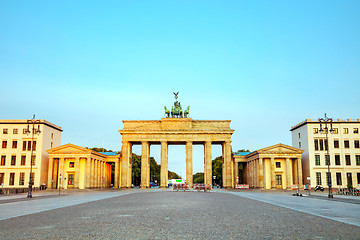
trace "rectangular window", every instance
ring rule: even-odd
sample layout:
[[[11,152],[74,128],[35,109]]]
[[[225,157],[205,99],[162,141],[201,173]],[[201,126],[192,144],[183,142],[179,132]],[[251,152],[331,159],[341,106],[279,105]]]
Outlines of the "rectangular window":
[[[5,166],[6,162],[6,156],[4,155],[1,156],[1,161],[0,165],[3,166]]]
[[[313,134],[318,134],[318,128],[313,128]]]
[[[281,168],[281,162],[276,162],[276,168]]]
[[[17,148],[17,140],[13,140],[12,144],[12,148],[15,149]]]
[[[53,142],[51,142],[51,148],[53,148]]]
[[[346,165],[351,165],[351,162],[350,155],[345,155]]]
[[[14,185],[15,179],[15,173],[10,173],[9,184],[10,185]]]
[[[35,152],[36,150],[36,141],[33,141],[33,143],[32,147]]]
[[[298,138],[300,139],[301,138],[301,134],[299,132],[298,134]]]
[[[343,132],[344,134],[348,134],[348,128],[343,128]]]
[[[321,178],[321,173],[320,172],[316,172],[316,184],[318,185],[322,185]]]
[[[325,140],[324,141],[325,150],[328,150],[328,142],[329,141]]]
[[[13,129],[13,134],[18,134],[18,129]]]
[[[69,164],[69,168],[74,168],[74,162],[70,162]]]
[[[326,172],[327,184],[328,186],[332,184],[331,173],[332,172],[328,173],[330,172]]]
[[[301,142],[298,143],[299,147],[300,149],[301,147]]]
[[[336,173],[336,179],[337,185],[342,185],[341,173]]]
[[[28,141],[27,145],[28,144],[27,150],[30,151],[31,151],[31,141]]]
[[[51,133],[51,139],[54,139],[54,135],[55,134]]]
[[[354,140],[354,148],[359,148],[360,147],[359,140]]]
[[[356,165],[359,166],[360,166],[360,155],[356,155]]]
[[[26,151],[26,145],[27,141],[23,141],[23,145],[22,150],[25,151]]]
[[[8,134],[8,129],[3,129],[3,134]]]
[[[353,128],[353,133],[358,134],[359,133],[359,129],[357,128]]]
[[[318,139],[315,139],[314,141],[314,145],[315,151],[318,151],[319,149]]]
[[[339,140],[334,140],[334,148],[339,148]]]
[[[282,176],[280,175],[276,175],[276,185],[282,185]]]
[[[23,134],[27,134],[27,129],[25,129],[27,128],[23,129]]]
[[[12,155],[11,158],[11,165],[14,166],[16,165],[16,155]]]
[[[360,184],[360,173],[357,173],[357,182],[359,186]]]
[[[22,155],[21,158],[21,164],[23,167],[26,163],[26,155]]]
[[[335,155],[335,165],[340,165],[340,155]]]
[[[338,128],[333,128],[333,134],[338,134]]]
[[[19,185],[24,185],[25,175],[25,174],[23,171],[21,174],[20,172]]]
[[[323,143],[323,139],[320,139],[319,142],[320,147],[320,151],[323,151],[324,149]]]
[[[315,165],[319,166],[320,164],[320,155],[315,155]]]
[[[325,155],[325,165],[330,165],[330,156],[329,155]]]
[[[5,149],[7,148],[7,141],[2,141],[2,148]]]
[[[68,177],[68,185],[74,185],[74,174],[69,174]]]
[[[353,186],[352,181],[352,173],[347,173],[347,185],[350,186],[348,185]]]
[[[33,173],[35,172],[31,173],[31,178],[33,185],[35,181],[35,173]]]
[[[344,146],[345,148],[349,148],[349,140],[344,140]]]
[[[0,173],[0,184],[1,186],[4,182],[4,173]]]
[[[33,155],[32,162],[31,160],[33,167],[36,163],[36,155]]]

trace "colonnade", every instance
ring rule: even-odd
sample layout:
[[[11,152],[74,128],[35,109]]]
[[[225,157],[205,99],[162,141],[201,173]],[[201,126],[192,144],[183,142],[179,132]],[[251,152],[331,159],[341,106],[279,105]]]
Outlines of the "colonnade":
[[[141,159],[141,188],[149,187],[150,183],[150,144],[161,144],[161,159],[160,182],[160,187],[168,187],[168,145],[173,143],[170,141],[163,141],[157,142],[141,141],[142,150]],[[212,141],[204,141],[200,142],[188,141],[181,142],[186,146],[186,181],[190,188],[193,186],[193,144],[204,144],[204,184],[212,184]],[[131,187],[132,175],[131,171],[132,167],[132,142],[124,141],[122,147],[121,174],[120,187]],[[233,179],[233,171],[231,152],[231,141],[221,142],[223,153],[223,187],[233,187],[234,184]],[[175,143],[179,145],[179,142]]]
[[[107,163],[104,159],[101,159],[89,157],[75,157],[74,164],[71,168],[69,166],[65,166],[65,162],[67,164],[74,160],[74,158],[58,157],[53,157],[49,159],[48,178],[48,187],[55,188],[59,187],[59,180],[61,175],[63,183],[62,188],[69,185],[64,181],[66,177],[70,174],[74,174],[74,181],[73,188],[102,188],[109,187],[111,183],[111,165]],[[83,186],[80,186],[80,177],[82,177]],[[81,166],[80,161],[84,161],[83,168]]]

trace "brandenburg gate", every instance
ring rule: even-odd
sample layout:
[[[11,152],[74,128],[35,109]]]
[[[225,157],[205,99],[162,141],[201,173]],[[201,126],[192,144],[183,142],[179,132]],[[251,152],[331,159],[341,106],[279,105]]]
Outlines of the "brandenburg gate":
[[[156,144],[161,145],[161,164],[160,187],[167,187],[168,183],[168,145],[172,144],[177,145],[186,145],[186,181],[190,188],[193,184],[193,145],[198,144],[204,145],[204,184],[212,184],[212,144],[222,144],[223,168],[223,187],[234,187],[232,157],[231,136],[234,130],[230,129],[230,120],[194,120],[190,118],[162,118],[161,120],[149,121],[129,121],[123,120],[124,128],[118,131],[122,134],[121,178],[120,181],[120,187],[131,187],[132,173],[132,146],[138,144],[142,146],[141,163],[141,188],[149,187],[150,181],[150,145]]]

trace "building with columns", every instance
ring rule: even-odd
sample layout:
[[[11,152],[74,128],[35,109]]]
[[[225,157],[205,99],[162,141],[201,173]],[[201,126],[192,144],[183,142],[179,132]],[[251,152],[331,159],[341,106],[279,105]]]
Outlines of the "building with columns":
[[[198,144],[204,145],[204,178],[205,184],[212,184],[212,154],[211,152],[213,144],[218,144],[222,146],[223,164],[223,186],[227,188],[234,187],[234,180],[232,159],[231,136],[234,131],[230,127],[230,120],[194,120],[190,118],[163,118],[160,120],[138,121],[123,121],[124,125],[123,129],[119,131],[122,136],[121,165],[121,172],[120,187],[131,187],[132,183],[132,146],[137,144],[142,146],[141,163],[141,188],[150,187],[150,145],[156,144],[161,145],[161,160],[160,187],[167,187],[168,183],[168,145],[173,144],[180,145],[186,145],[185,159],[186,163],[186,180],[191,188],[193,184],[193,145]]]
[[[333,188],[346,188],[349,184],[355,188],[360,187],[360,135],[359,131],[360,127],[360,119],[353,120],[349,119],[345,120],[339,119],[332,121],[332,132],[328,131],[328,141],[326,138],[326,130],[321,134],[319,120],[306,119],[306,120],[296,125],[291,128],[292,140],[292,146],[305,150],[302,155],[303,175],[304,182],[313,186],[319,185],[324,187],[328,187],[327,181],[328,175],[328,168],[327,161],[330,160],[330,180]],[[329,156],[326,154],[329,150]],[[328,127],[330,131],[330,123]],[[323,128],[326,126],[323,124]]]
[[[8,191],[25,191],[29,188],[30,172],[32,172],[33,187],[38,188],[47,183],[48,169],[48,154],[45,150],[62,145],[61,144],[61,138],[62,128],[45,120],[39,119],[35,125],[36,132],[34,135],[34,139],[32,139],[32,123],[28,124],[28,120],[0,120],[0,136],[1,140],[0,153],[0,186]],[[31,162],[31,151],[33,157]]]
[[[101,153],[85,148],[71,144],[67,144],[47,150],[49,155],[47,184],[48,188],[58,188],[60,187],[66,189],[79,189],[102,188],[110,187],[111,183],[111,176],[112,168],[111,163],[115,163],[115,169],[120,169],[120,155],[112,155]],[[117,187],[119,180],[118,171],[115,170],[115,187]]]
[[[271,189],[285,189],[290,190],[294,184],[300,186],[300,190],[303,186],[302,173],[301,154],[305,151],[293,147],[282,144],[279,144],[268,147],[249,153],[242,153],[234,154],[234,170],[235,182],[237,181],[239,172],[235,170],[240,168],[238,166],[239,163],[243,164],[243,170],[244,182],[249,185],[250,188]]]

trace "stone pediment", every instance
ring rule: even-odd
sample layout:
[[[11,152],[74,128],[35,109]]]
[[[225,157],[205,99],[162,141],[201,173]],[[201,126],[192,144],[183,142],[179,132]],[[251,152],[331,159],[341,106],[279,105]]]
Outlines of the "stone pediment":
[[[280,143],[272,146],[257,150],[256,152],[260,154],[302,154],[304,151],[300,149],[283,144]]]
[[[46,151],[50,154],[82,154],[91,153],[92,151],[92,150],[75,145],[71,144],[65,144],[67,145],[63,145]]]

